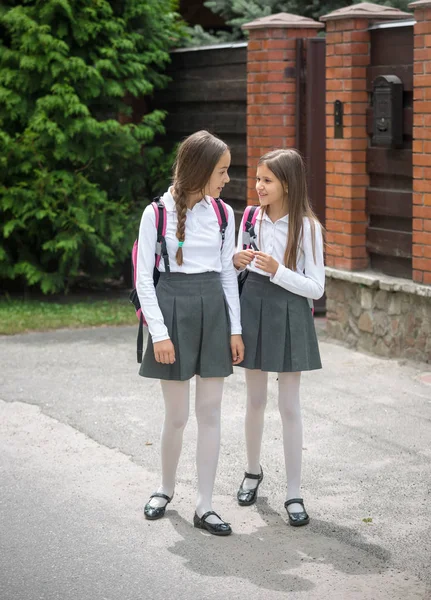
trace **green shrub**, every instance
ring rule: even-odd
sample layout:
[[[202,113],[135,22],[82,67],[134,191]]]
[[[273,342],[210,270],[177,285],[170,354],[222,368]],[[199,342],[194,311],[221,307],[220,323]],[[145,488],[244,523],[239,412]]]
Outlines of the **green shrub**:
[[[150,147],[155,135],[163,132],[163,111],[155,110],[132,122],[132,104],[136,98],[143,98],[166,84],[164,68],[169,59],[169,50],[185,32],[171,0],[100,0],[90,3],[85,0],[28,0],[23,3],[5,0],[0,8],[0,278],[7,287],[15,278],[48,294],[67,289],[81,273],[96,275],[117,268],[129,253],[131,241],[136,232],[136,213],[148,199],[148,172],[156,172],[162,160],[159,150]]]

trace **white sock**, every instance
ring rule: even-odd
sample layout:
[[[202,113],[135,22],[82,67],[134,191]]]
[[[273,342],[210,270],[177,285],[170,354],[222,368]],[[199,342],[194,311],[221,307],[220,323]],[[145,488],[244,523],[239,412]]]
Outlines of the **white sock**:
[[[245,422],[245,434],[248,466],[247,467],[247,472],[258,475],[261,471],[260,462],[261,445],[264,426],[264,415],[267,402],[267,389],[268,373],[260,370],[253,370],[245,369],[245,373],[247,389],[247,398]],[[242,488],[249,489],[255,489],[258,484],[258,480],[245,478]]]
[[[161,385],[164,399],[165,409],[165,416],[161,436],[161,449],[162,481],[160,486],[157,491],[166,495],[172,498],[174,492],[176,473],[182,447],[183,433],[188,420],[189,412],[190,380],[186,381],[177,381],[161,380]],[[168,502],[162,498],[151,498],[150,505],[154,507],[164,507]]]
[[[195,410],[198,428],[196,460],[198,483],[198,494],[196,508],[196,513],[200,518],[205,513],[212,510],[212,497],[219,455],[221,425],[220,421],[221,413],[221,404],[223,392],[224,378],[202,378],[196,375],[196,393]],[[222,522],[212,514],[206,521],[214,524]]]
[[[279,397],[279,409],[282,421],[283,431],[283,439],[287,485],[287,491],[286,500],[301,497],[300,492],[303,436],[299,389],[301,372],[295,372],[293,373],[280,373],[278,377]],[[304,509],[299,503],[295,503],[288,506],[288,511],[292,513],[296,512],[300,512]]]

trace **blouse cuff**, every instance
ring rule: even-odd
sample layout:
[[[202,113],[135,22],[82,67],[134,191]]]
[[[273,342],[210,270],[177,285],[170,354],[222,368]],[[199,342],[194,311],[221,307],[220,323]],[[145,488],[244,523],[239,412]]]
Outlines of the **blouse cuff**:
[[[151,336],[153,344],[159,342],[171,339],[168,333],[165,334],[151,335],[153,336]]]
[[[279,283],[282,278],[283,274],[286,269],[285,265],[279,264],[278,268],[275,274],[270,276],[271,281],[274,283],[279,284]]]

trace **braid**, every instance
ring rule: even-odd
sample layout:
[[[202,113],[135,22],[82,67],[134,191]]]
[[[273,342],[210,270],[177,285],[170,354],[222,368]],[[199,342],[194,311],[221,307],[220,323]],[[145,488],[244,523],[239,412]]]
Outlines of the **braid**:
[[[183,262],[183,251],[182,247],[185,240],[185,236],[188,201],[196,198],[200,195],[204,196],[206,187],[209,182],[213,172],[224,153],[228,151],[227,145],[217,137],[202,129],[187,137],[179,146],[173,168],[173,181],[172,192],[176,207],[177,217],[177,224],[176,237],[178,241],[178,248],[176,254],[176,263],[181,266]]]
[[[186,195],[182,190],[178,190],[178,186],[174,188],[175,194],[175,198],[177,214],[177,229],[176,236],[179,242],[185,242],[185,227],[187,214],[187,210]],[[176,252],[176,260],[178,265],[183,265],[183,253],[181,245]]]

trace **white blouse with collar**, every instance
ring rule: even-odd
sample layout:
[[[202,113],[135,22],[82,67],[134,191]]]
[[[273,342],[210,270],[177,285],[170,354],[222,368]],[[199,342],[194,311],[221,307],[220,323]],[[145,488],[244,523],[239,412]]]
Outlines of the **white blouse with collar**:
[[[304,218],[303,231],[303,237],[298,256],[296,270],[294,271],[284,266],[284,255],[287,243],[288,231],[288,214],[273,223],[266,213],[262,216],[260,209],[255,224],[256,244],[261,251],[272,256],[280,264],[274,276],[257,268],[253,261],[246,267],[251,271],[270,277],[272,282],[295,294],[316,300],[323,296],[325,283],[325,273],[323,255],[323,239],[321,225],[316,221],[315,228],[315,260],[313,255],[312,240],[312,231],[308,217]],[[243,221],[242,219],[238,237],[237,252],[243,249],[242,235],[243,231]]]
[[[221,274],[221,281],[228,306],[231,325],[231,334],[241,334],[240,311],[238,291],[237,276],[232,260],[235,249],[235,220],[232,208],[227,205],[228,215],[228,224],[226,229],[224,245],[221,251],[221,236],[217,217],[208,195],[195,205],[192,210],[188,209],[185,228],[185,241],[183,247],[183,265],[178,265],[175,257],[178,247],[178,240],[176,236],[177,224],[177,215],[175,202],[169,189],[161,198],[166,208],[167,223],[165,236],[171,272],[193,274],[207,272],[216,272]],[[153,271],[155,263],[155,250],[157,234],[154,208],[150,205],[145,208],[140,224],[139,235],[136,288],[153,343],[169,339],[169,335],[157,299],[153,279]],[[160,272],[166,271],[162,258],[159,267]]]

